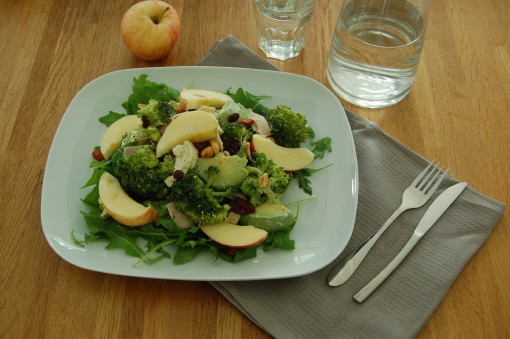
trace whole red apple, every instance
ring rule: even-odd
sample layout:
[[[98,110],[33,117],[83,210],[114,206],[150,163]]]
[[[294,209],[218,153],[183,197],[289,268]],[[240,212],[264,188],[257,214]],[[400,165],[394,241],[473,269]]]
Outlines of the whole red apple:
[[[146,0],[135,4],[127,10],[123,17],[121,24],[121,35],[124,42],[130,51],[137,57],[144,60],[151,61],[159,60],[169,55],[178,39],[180,31],[180,19],[174,8],[164,1],[156,0]]]

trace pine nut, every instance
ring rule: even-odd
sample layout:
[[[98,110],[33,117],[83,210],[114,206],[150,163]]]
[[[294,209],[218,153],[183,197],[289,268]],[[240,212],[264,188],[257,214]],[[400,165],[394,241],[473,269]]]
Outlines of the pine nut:
[[[267,186],[269,182],[268,173],[264,173],[263,175],[259,177],[259,185],[263,188],[267,187]]]
[[[251,149],[250,142],[247,142],[245,145],[245,150],[246,156],[249,161],[252,161],[251,153]]]

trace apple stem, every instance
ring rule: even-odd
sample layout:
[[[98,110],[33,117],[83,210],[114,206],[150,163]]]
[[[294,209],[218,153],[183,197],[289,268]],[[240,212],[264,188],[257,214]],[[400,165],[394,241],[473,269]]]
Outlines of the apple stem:
[[[165,14],[170,8],[171,7],[166,7],[159,17],[155,18],[154,23],[157,24],[159,23]]]

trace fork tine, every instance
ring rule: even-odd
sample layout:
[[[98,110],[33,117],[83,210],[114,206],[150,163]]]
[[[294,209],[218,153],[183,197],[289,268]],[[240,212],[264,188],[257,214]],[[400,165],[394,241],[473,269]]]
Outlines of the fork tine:
[[[444,166],[440,166],[442,167],[438,168],[434,175],[423,189],[421,189],[423,192],[427,192],[428,190],[432,185],[435,181],[435,180],[438,176],[438,175],[442,173]]]
[[[448,169],[446,169],[441,176],[435,183],[430,190],[426,193],[428,196],[432,195],[439,186],[443,180],[448,171]]]
[[[434,160],[431,164],[431,165],[435,165],[422,180],[420,180],[419,184],[414,186],[418,189],[420,190],[424,189],[423,188],[429,180],[432,175],[436,170],[439,165],[439,163],[436,163]]]
[[[423,180],[422,180],[417,188],[420,190],[422,190],[424,186],[428,183],[430,178],[434,172],[436,172],[437,169],[439,165],[439,163],[436,163],[434,167],[432,169]]]
[[[430,167],[434,165],[435,161],[434,159],[415,179],[412,183],[412,186],[417,186],[417,185],[430,168]]]

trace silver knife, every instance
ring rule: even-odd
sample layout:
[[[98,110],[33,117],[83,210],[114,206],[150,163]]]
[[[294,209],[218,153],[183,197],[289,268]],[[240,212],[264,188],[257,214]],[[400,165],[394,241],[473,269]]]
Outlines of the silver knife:
[[[359,303],[361,303],[370,296],[373,291],[378,288],[383,281],[388,277],[403,260],[427,231],[431,228],[440,217],[449,207],[463,191],[468,184],[464,182],[451,186],[438,196],[427,210],[419,223],[412,236],[403,248],[395,257],[377,276],[358,292],[354,295],[354,299]]]

